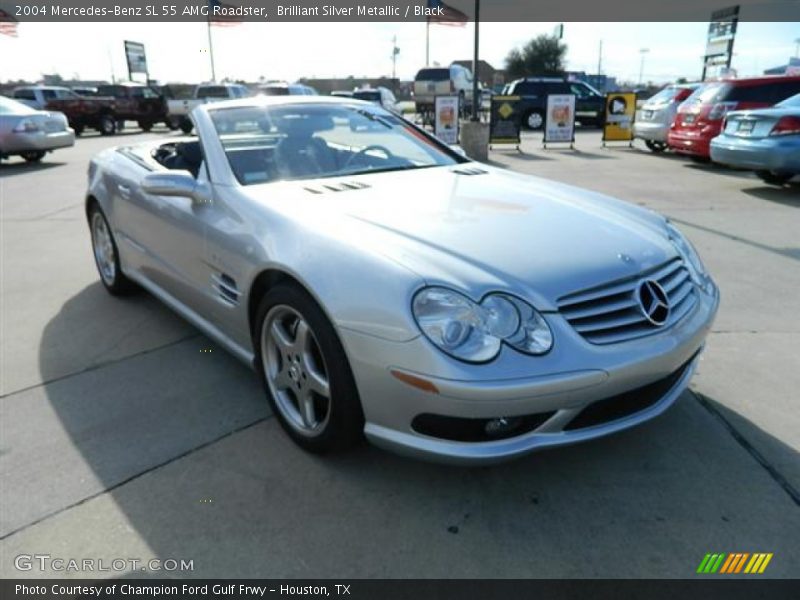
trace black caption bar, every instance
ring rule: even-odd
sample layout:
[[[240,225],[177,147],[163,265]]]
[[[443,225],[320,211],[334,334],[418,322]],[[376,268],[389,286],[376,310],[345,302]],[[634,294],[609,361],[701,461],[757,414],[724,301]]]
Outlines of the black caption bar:
[[[279,580],[158,580],[136,579],[101,580],[0,580],[0,595],[4,600],[90,598],[114,599],[118,600],[148,598],[175,600],[218,600],[227,598],[268,599],[302,597],[311,600],[333,599],[346,600],[446,600],[450,599],[467,600],[568,599],[617,600],[636,599],[659,600],[688,600],[696,598],[706,600],[748,600],[752,599],[795,600],[800,596],[800,580],[738,579],[698,579],[689,580]]]
[[[0,0],[0,7],[6,15],[20,22],[141,22],[152,21],[185,22],[213,20],[234,20],[250,22],[408,22],[473,20],[476,0],[55,0]],[[503,22],[593,21],[600,22],[631,21],[687,21],[708,22],[711,13],[735,5],[740,6],[740,19],[744,21],[800,22],[800,2],[793,0],[606,0],[600,2],[588,0],[482,0],[480,7],[480,21]]]

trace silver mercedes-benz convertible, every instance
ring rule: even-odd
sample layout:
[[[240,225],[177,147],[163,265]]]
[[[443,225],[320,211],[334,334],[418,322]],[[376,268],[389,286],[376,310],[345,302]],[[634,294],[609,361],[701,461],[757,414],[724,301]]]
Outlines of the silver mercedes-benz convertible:
[[[96,264],[103,284],[114,295],[142,286],[257,371],[263,381],[267,399],[285,431],[303,448],[320,453],[347,448],[366,438],[380,446],[411,455],[461,463],[487,463],[521,455],[540,448],[596,438],[649,420],[667,409],[687,387],[718,306],[718,291],[691,244],[669,221],[653,212],[581,189],[472,162],[418,127],[375,105],[350,99],[314,97],[264,97],[202,105],[192,112],[198,138],[174,138],[105,150],[91,161],[86,206]]]

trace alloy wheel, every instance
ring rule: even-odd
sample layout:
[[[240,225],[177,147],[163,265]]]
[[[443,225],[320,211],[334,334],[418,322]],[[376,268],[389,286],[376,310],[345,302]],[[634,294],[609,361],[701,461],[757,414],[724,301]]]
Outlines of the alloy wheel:
[[[106,284],[110,286],[113,285],[116,275],[116,259],[114,245],[105,219],[100,212],[95,212],[92,218],[92,235],[94,255],[101,276]]]
[[[266,381],[277,408],[292,428],[303,436],[314,437],[323,432],[330,418],[331,410],[331,392],[328,371],[317,339],[309,324],[297,310],[286,305],[276,305],[268,313],[263,323],[261,338],[261,354]]]

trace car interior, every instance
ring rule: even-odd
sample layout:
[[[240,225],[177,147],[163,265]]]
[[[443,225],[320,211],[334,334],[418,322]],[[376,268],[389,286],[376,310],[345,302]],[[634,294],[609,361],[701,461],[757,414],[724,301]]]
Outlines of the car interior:
[[[153,151],[152,158],[157,162],[166,168],[172,170],[184,170],[188,171],[196,178],[197,178],[203,159],[202,149],[198,140],[183,142],[172,142],[164,144],[158,147]]]

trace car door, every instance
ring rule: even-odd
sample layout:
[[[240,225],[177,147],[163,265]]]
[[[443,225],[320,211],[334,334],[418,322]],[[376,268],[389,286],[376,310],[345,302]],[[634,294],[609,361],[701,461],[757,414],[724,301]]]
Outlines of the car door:
[[[118,204],[117,220],[134,250],[139,253],[138,261],[141,272],[160,288],[189,308],[207,318],[211,311],[208,278],[208,268],[204,261],[205,247],[205,223],[204,218],[210,207],[208,203],[184,197],[170,197],[146,193],[141,188],[141,178],[150,171],[141,170],[137,181],[129,184],[121,181],[116,184],[116,192],[122,201]],[[196,177],[199,183],[208,184],[208,174],[203,164]],[[144,163],[150,160],[147,156],[137,156]]]

